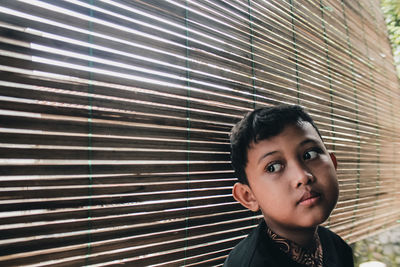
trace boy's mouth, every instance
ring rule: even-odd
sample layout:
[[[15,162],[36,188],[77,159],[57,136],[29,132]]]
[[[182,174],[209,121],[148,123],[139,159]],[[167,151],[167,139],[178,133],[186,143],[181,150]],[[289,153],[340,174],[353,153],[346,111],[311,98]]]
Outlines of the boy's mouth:
[[[306,191],[302,196],[298,202],[298,204],[302,205],[306,205],[307,206],[312,205],[317,202],[320,198],[321,194],[317,192],[313,191]]]

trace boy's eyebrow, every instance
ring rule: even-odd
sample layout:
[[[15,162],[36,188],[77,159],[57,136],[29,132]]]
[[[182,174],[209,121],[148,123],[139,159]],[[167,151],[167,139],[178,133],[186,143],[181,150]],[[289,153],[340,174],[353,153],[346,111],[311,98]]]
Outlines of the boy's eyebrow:
[[[302,141],[299,145],[300,146],[302,146],[309,143],[318,144],[318,142],[316,140],[312,139],[306,139]]]
[[[269,152],[263,155],[259,158],[258,163],[260,163],[264,158],[273,154],[278,153],[278,151],[273,151]]]

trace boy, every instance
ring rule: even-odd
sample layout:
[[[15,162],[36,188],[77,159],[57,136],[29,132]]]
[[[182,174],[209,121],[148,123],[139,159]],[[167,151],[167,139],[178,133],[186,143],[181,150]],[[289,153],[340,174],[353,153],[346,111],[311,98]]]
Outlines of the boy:
[[[239,181],[233,188],[233,197],[245,207],[253,211],[261,210],[263,217],[262,222],[243,240],[232,250],[223,266],[249,266],[254,267],[258,266],[283,267],[289,266],[342,267],[353,266],[352,250],[340,237],[327,229],[318,225],[326,220],[335,206],[338,199],[338,184],[336,174],[337,163],[335,156],[327,151],[320,134],[312,119],[300,106],[282,105],[273,107],[261,108],[247,114],[238,124],[233,127],[231,134],[231,154],[232,164]]]

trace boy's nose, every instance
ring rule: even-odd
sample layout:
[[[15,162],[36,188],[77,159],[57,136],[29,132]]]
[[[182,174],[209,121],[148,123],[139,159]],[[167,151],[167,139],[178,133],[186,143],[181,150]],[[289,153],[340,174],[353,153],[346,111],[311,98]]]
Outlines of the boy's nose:
[[[303,185],[307,185],[313,182],[315,179],[313,175],[304,164],[300,163],[296,163],[293,167],[293,177],[292,175],[293,181],[293,186],[297,188]]]

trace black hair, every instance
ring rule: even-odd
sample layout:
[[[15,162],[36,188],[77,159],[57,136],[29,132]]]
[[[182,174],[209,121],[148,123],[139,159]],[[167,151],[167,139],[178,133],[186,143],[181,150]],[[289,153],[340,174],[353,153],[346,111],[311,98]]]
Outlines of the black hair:
[[[230,135],[231,151],[231,160],[233,168],[239,181],[240,182],[248,185],[248,180],[245,172],[245,168],[247,164],[247,153],[251,144],[276,136],[282,132],[286,125],[298,123],[302,121],[310,123],[314,128],[322,139],[321,135],[312,118],[305,112],[303,108],[297,105],[278,105],[271,107],[265,107],[254,110],[248,113],[233,127]]]

